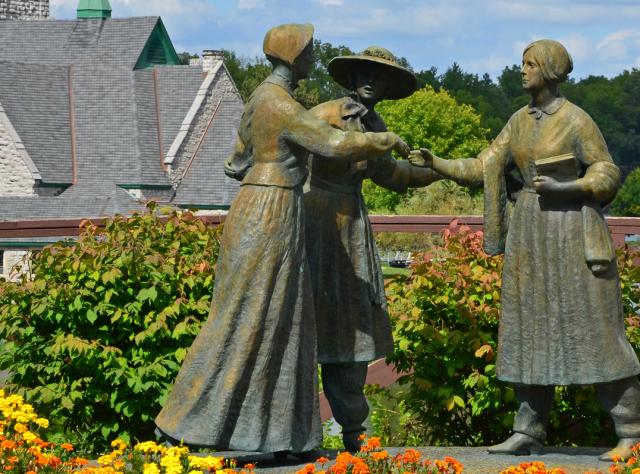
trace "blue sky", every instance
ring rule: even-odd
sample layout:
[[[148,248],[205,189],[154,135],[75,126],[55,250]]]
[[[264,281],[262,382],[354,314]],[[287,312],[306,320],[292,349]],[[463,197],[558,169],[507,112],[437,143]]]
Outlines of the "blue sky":
[[[243,56],[252,57],[261,54],[262,39],[266,30],[279,23],[296,22],[312,22],[316,29],[315,37],[335,45],[342,44],[358,51],[370,45],[385,46],[397,55],[406,57],[416,71],[436,66],[441,73],[455,60],[464,70],[480,74],[487,72],[495,78],[505,66],[520,62],[523,47],[534,39],[550,38],[562,41],[574,58],[574,71],[571,77],[580,78],[590,75],[614,76],[625,69],[640,68],[640,0],[354,0],[111,0],[114,17],[157,15],[161,16],[178,51],[200,52],[204,49],[230,49]],[[57,19],[74,18],[78,0],[51,0],[51,15]]]

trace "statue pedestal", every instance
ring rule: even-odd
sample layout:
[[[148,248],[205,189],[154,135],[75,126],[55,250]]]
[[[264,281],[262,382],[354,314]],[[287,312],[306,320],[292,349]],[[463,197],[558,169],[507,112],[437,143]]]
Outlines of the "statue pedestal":
[[[545,463],[546,469],[557,468],[562,468],[569,474],[582,474],[586,471],[599,472],[607,472],[611,463],[599,461],[598,456],[608,450],[605,448],[545,447],[541,455],[527,456],[520,456],[488,454],[485,447],[420,447],[415,449],[421,451],[423,458],[436,459],[442,459],[446,456],[454,457],[463,464],[465,473],[480,474],[498,474],[504,469],[524,462],[539,461]],[[304,461],[290,455],[286,464],[276,464],[271,454],[263,454],[240,452],[218,452],[213,455],[237,459],[239,469],[247,463],[257,463],[256,473],[291,474],[302,468],[305,464],[310,463],[322,455],[332,460],[336,457],[337,451],[319,451],[310,453]],[[406,448],[385,448],[392,457]],[[316,465],[316,469],[320,470],[320,465]]]

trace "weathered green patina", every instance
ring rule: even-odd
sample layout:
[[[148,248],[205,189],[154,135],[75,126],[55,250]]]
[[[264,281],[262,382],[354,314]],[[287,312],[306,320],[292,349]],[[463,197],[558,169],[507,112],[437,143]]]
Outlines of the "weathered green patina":
[[[112,10],[110,5],[109,0],[80,0],[77,10],[77,19],[101,19],[111,18],[111,14]]]

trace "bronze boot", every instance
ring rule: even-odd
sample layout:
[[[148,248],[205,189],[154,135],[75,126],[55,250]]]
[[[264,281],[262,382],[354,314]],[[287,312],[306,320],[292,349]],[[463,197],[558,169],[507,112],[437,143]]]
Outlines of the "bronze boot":
[[[620,438],[618,444],[612,449],[602,454],[599,459],[603,461],[612,461],[616,460],[625,461],[631,457],[632,457],[632,448],[640,443],[640,438]]]
[[[516,432],[503,442],[489,447],[487,449],[490,454],[504,454],[519,455],[540,454],[543,446],[542,442],[532,436],[522,433]]]

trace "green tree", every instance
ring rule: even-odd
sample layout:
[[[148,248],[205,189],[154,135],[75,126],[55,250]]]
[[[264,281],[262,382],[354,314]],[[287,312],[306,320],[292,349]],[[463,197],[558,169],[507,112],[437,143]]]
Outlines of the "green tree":
[[[485,137],[487,130],[481,126],[480,117],[469,105],[460,104],[446,91],[437,92],[428,86],[419,90],[410,97],[395,101],[385,101],[379,104],[377,108],[388,128],[398,134],[413,148],[427,147],[443,158],[453,158],[474,156],[489,144]],[[379,187],[370,181],[365,181],[363,188],[366,203],[372,211],[394,211],[403,199],[402,195]]]
[[[637,168],[629,174],[610,207],[610,213],[615,216],[631,216],[640,217],[640,168]]]
[[[348,91],[334,81],[329,74],[327,68],[328,64],[334,57],[353,54],[352,50],[345,46],[334,46],[330,43],[315,39],[314,42],[314,60],[308,79],[301,81],[295,92],[295,96],[305,107],[310,108],[321,103],[341,97],[349,93]]]

